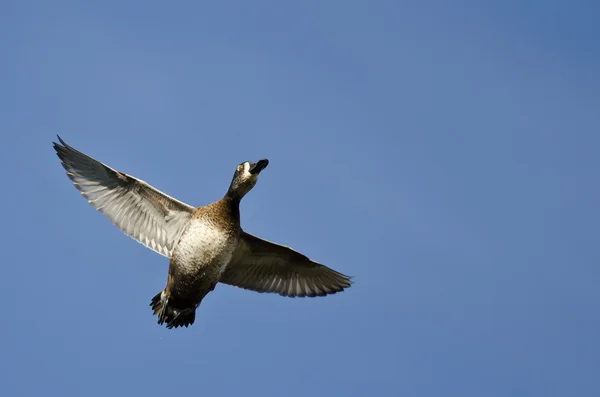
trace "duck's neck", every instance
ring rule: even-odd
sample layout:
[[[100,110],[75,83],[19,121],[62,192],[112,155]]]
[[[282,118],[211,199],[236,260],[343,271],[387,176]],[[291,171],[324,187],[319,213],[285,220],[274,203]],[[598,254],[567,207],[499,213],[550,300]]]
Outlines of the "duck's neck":
[[[229,189],[226,193],[223,199],[225,201],[229,203],[234,206],[239,208],[239,204],[243,196],[240,195],[235,193],[232,189]]]
[[[228,213],[235,222],[239,223],[239,217],[240,211],[239,209],[240,199],[230,196],[226,194],[221,201],[221,206],[226,213]]]

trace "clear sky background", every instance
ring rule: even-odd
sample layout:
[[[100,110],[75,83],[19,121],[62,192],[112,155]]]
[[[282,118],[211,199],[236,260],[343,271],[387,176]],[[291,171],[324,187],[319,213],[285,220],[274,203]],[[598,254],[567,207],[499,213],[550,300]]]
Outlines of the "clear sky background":
[[[3,208],[0,337],[0,396],[460,396],[600,396],[600,246],[599,242],[600,100],[600,6],[591,1],[301,1],[237,1],[214,2],[40,1],[4,2],[0,7],[0,124],[4,183],[0,200]],[[239,162],[267,157],[272,161],[242,205],[242,225],[250,232],[292,247],[356,279],[353,287],[339,295],[317,299],[287,299],[221,285],[203,301],[193,328],[170,330],[157,325],[148,303],[165,286],[168,260],[134,242],[88,205],[71,185],[51,147],[57,133],[75,147],[192,205],[203,205],[222,197]]]

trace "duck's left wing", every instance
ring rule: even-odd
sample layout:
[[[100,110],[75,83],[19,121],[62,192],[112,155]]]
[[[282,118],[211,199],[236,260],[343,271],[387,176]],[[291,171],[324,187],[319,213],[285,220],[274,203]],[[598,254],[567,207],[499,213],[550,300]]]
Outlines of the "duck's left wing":
[[[323,296],[342,291],[351,285],[350,277],[347,276],[311,260],[304,255],[290,248],[267,241],[242,231],[239,244],[234,252],[231,260],[221,278],[220,282],[242,288],[259,292],[278,293],[283,296],[294,297],[308,297]]]
[[[92,206],[104,214],[118,227],[129,236],[158,253],[170,258],[173,248],[194,212],[194,208],[163,193],[141,180],[121,172],[115,170],[66,144],[59,136],[60,143],[54,143],[54,147],[69,177],[76,187]]]

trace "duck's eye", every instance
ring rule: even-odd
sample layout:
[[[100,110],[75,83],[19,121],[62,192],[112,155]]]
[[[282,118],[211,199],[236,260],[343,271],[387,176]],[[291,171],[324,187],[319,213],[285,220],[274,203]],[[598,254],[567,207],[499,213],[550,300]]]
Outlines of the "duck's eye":
[[[244,165],[240,165],[237,167],[237,171],[239,172],[242,171],[244,167],[242,166]]]

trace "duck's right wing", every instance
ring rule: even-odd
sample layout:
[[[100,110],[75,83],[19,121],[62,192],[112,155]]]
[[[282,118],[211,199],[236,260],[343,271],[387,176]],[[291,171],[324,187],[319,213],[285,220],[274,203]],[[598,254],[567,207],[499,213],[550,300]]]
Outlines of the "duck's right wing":
[[[119,172],[71,147],[58,137],[60,144],[54,142],[54,147],[69,177],[76,187],[92,206],[107,216],[118,227],[129,236],[151,249],[164,256],[170,257],[174,247],[196,208],[177,200],[159,191],[143,181],[124,173]]]
[[[282,296],[293,297],[310,297],[323,296],[340,292],[351,286],[352,282],[349,277],[317,262],[311,260],[304,255],[288,247],[271,242],[242,231],[239,243],[219,282],[258,292],[277,293]]]

